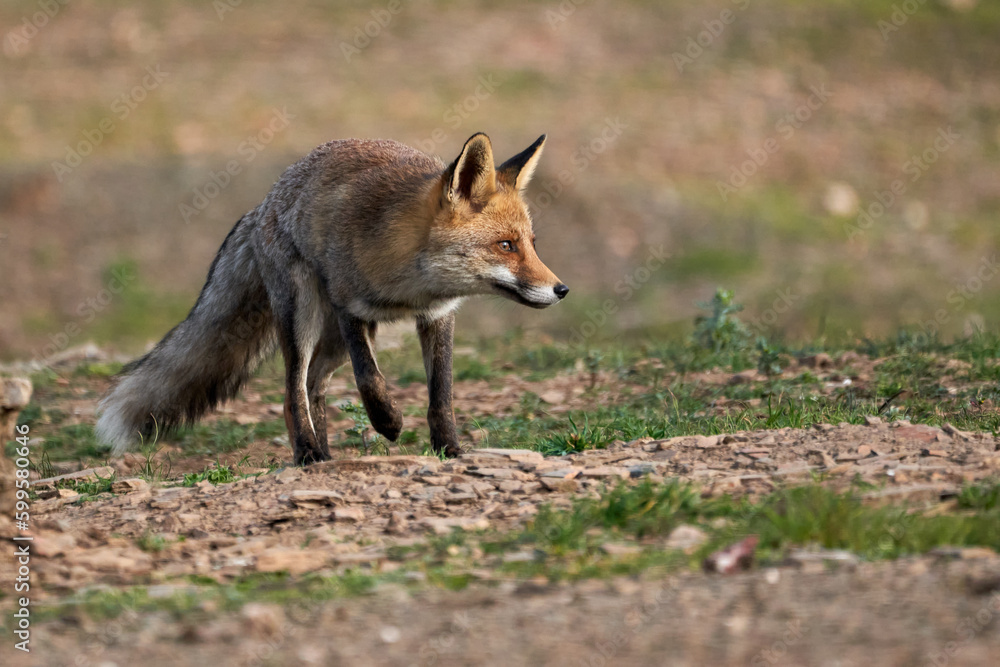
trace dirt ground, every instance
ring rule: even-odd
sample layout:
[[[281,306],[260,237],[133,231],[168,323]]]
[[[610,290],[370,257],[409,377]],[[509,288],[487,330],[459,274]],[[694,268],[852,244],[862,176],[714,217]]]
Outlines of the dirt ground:
[[[323,665],[542,664],[563,665],[987,665],[1000,653],[1000,558],[990,550],[968,549],[873,564],[852,558],[837,563],[804,558],[734,576],[689,572],[555,584],[544,580],[514,580],[486,567],[469,569],[475,582],[460,592],[422,585],[381,584],[371,594],[323,602],[251,603],[227,612],[207,604],[181,615],[127,610],[114,621],[97,621],[76,612],[34,623],[30,656],[3,648],[6,664],[149,665],[200,664]],[[527,450],[475,449],[452,461],[409,455],[344,458],[303,469],[287,467],[227,484],[172,488],[127,476],[135,460],[120,461],[115,491],[80,504],[72,493],[35,485],[46,498],[33,503],[32,592],[36,601],[53,605],[82,590],[143,584],[161,598],[190,589],[195,576],[226,583],[251,573],[290,572],[293,577],[354,571],[388,573],[406,564],[389,551],[456,530],[514,529],[531,519],[543,503],[567,507],[574,496],[597,495],[607,483],[674,477],[699,482],[706,494],[757,495],[823,473],[824,483],[838,488],[869,481],[872,498],[946,504],[963,483],[995,476],[1000,466],[1000,440],[991,435],[874,419],[868,425],[835,425],[615,443],[606,449],[552,458]],[[163,539],[162,550],[142,550],[137,543],[150,534]],[[460,383],[458,397],[476,395],[478,383]],[[404,393],[404,402],[422,401],[419,389]],[[0,560],[7,581],[12,562]]]

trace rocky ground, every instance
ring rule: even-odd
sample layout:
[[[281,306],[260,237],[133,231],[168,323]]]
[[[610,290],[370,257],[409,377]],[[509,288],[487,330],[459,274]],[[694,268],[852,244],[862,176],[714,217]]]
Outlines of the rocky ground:
[[[544,580],[515,580],[485,566],[469,570],[476,583],[459,592],[385,584],[363,598],[285,605],[252,603],[232,612],[201,608],[177,619],[165,613],[127,614],[110,626],[73,614],[36,625],[34,664],[66,664],[84,645],[98,664],[184,664],[207,659],[227,664],[754,664],[862,665],[877,664],[985,664],[1000,651],[1000,559],[990,550],[967,549],[893,562],[861,563],[853,557],[837,566],[807,558],[731,577],[688,572],[668,578],[647,577],[551,584]],[[599,494],[607,483],[674,477],[699,482],[708,494],[758,494],[821,474],[829,485],[872,483],[871,497],[947,503],[962,483],[994,477],[1000,467],[999,440],[990,435],[873,419],[869,425],[837,425],[614,443],[609,448],[550,458],[528,450],[477,449],[451,461],[405,455],[346,458],[302,469],[288,467],[216,486],[205,480],[191,487],[152,486],[143,479],[121,477],[110,493],[81,504],[76,494],[43,481],[34,486],[46,499],[35,501],[32,572],[40,601],[57,601],[87,587],[150,584],[164,598],[186,590],[195,576],[226,583],[252,573],[391,572],[408,564],[392,550],[457,530],[513,530],[531,519],[543,503],[567,507],[574,496]],[[150,534],[163,540],[159,551],[140,547]]]
[[[779,490],[807,484],[856,493],[870,508],[902,503],[921,516],[963,517],[960,492],[966,485],[995,480],[1000,472],[1000,437],[966,428],[988,423],[994,408],[989,373],[955,360],[912,361],[931,385],[907,369],[900,382],[925,403],[880,398],[876,386],[891,384],[885,361],[847,353],[789,359],[780,378],[718,369],[679,376],[655,360],[639,361],[625,373],[570,371],[520,377],[489,366],[484,378],[456,382],[456,407],[468,451],[453,461],[420,454],[426,392],[420,382],[400,383],[393,389],[415,441],[364,457],[345,438],[354,418],[334,406],[356,397],[346,371],[332,382],[329,432],[336,437],[335,460],[301,469],[292,466],[280,419],[280,374],[262,374],[235,400],[207,419],[201,440],[163,439],[155,454],[131,453],[117,460],[85,454],[97,399],[111,381],[100,357],[72,360],[39,386],[24,414],[33,427],[33,457],[53,455],[31,475],[31,654],[16,651],[8,634],[0,651],[5,665],[172,665],[211,662],[228,665],[738,665],[986,665],[1000,653],[1000,557],[990,548],[945,546],[896,559],[805,544],[777,553],[763,551],[740,566],[699,567],[707,534],[688,523],[657,536],[597,534],[598,550],[571,554],[572,568],[557,569],[559,554],[517,539],[491,550],[489,536],[525,536],[549,509],[573,509],[584,499],[608,498],[610,488],[676,480],[692,484],[701,498],[766,499]],[[639,403],[652,392],[697,396],[683,411],[760,425],[774,389],[833,402],[848,384],[873,406],[848,415],[854,422],[615,441],[559,456],[509,447],[497,425],[538,424],[546,415],[595,414],[601,405]],[[902,418],[924,404],[945,417],[937,427]],[[235,443],[226,439],[235,425],[266,425]],[[0,556],[0,581],[14,582],[17,563]],[[6,624],[17,601],[5,588],[0,603]],[[486,414],[515,419],[482,429],[477,418]],[[15,526],[0,522],[0,535],[12,538]],[[957,421],[971,409],[980,421]]]

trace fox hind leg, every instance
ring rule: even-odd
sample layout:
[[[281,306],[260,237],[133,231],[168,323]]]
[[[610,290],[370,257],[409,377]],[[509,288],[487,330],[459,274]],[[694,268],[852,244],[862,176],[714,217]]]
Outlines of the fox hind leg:
[[[290,272],[290,281],[267,285],[278,329],[280,345],[284,356],[286,375],[284,415],[294,453],[294,464],[303,465],[330,459],[329,449],[318,442],[314,419],[310,411],[310,403],[307,383],[309,367],[314,357],[321,338],[323,318],[320,296],[316,282],[305,267],[293,267]]]
[[[359,319],[343,311],[339,316],[341,334],[349,352],[357,386],[373,428],[391,441],[395,441],[402,432],[402,414],[389,395],[386,381],[377,364],[374,351],[375,323]]]
[[[330,457],[327,429],[326,402],[326,393],[330,375],[348,359],[347,350],[341,335],[336,318],[329,317],[326,321],[321,339],[316,346],[309,367],[307,381],[310,411],[319,452],[328,458]]]

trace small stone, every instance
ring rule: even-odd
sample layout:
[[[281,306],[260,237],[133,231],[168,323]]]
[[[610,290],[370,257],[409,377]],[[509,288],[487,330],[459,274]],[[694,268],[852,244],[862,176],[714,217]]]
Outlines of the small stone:
[[[544,402],[553,405],[557,405],[563,403],[565,400],[566,396],[564,391],[556,390],[548,390],[539,394],[539,399]]]
[[[344,500],[344,496],[336,491],[328,490],[315,490],[300,489],[291,491],[287,495],[288,501],[297,506],[314,506],[331,505],[338,501]]]
[[[544,488],[551,492],[570,493],[576,492],[580,486],[575,479],[541,477],[539,481]]]
[[[280,606],[251,602],[243,606],[240,613],[249,632],[250,636],[260,639],[265,639],[280,633],[284,620],[284,613]]]
[[[558,479],[573,479],[578,476],[581,472],[579,468],[561,468],[559,469],[546,471],[539,474],[539,477],[543,479],[547,478]]]
[[[655,466],[648,463],[644,463],[631,466],[628,469],[630,477],[634,479],[643,477],[652,473],[655,472]]]
[[[972,439],[972,433],[960,430],[955,427],[950,423],[945,423],[942,427],[942,431],[954,437],[959,437],[965,439]]]
[[[615,557],[626,557],[635,555],[642,552],[642,548],[636,545],[617,543],[606,543],[601,545],[601,550],[607,555]]]
[[[544,460],[544,456],[539,452],[532,450],[518,449],[490,448],[474,449],[466,454],[471,457],[480,456],[494,456],[520,462],[540,462]]]
[[[683,524],[674,529],[669,535],[665,545],[667,549],[672,549],[684,551],[686,553],[692,553],[708,539],[707,534],[699,528],[687,524]]]
[[[363,509],[359,507],[345,507],[343,508],[338,508],[333,511],[333,516],[334,520],[338,521],[353,522],[358,523],[364,521],[365,517],[365,514]]]
[[[137,478],[131,478],[129,479],[124,479],[113,482],[111,489],[113,493],[122,494],[145,491],[149,489],[149,485],[146,480]]]
[[[391,513],[389,521],[385,529],[387,533],[397,535],[405,534],[409,528],[409,514],[405,510]]]
[[[292,574],[299,574],[319,569],[325,565],[327,560],[327,555],[324,551],[297,549],[281,547],[275,547],[259,553],[256,558],[256,569],[261,572],[275,572],[286,571]]]
[[[522,551],[518,552],[508,553],[503,555],[502,560],[505,563],[532,562],[536,560],[537,556],[534,552],[526,551]]]
[[[872,426],[878,425],[882,423],[882,419],[879,417],[871,415],[865,415],[864,418],[865,425]]]
[[[592,468],[586,468],[581,471],[580,476],[587,478],[607,478],[614,477],[624,479],[630,477],[630,472],[628,468],[609,466],[600,466]]]
[[[379,632],[380,639],[385,643],[390,644],[398,642],[402,635],[400,629],[394,626],[383,626]]]
[[[473,470],[468,470],[468,474],[497,479],[515,479],[515,473],[513,470],[506,468],[478,468]]]
[[[944,450],[938,449],[931,449],[925,448],[921,450],[921,456],[928,457],[948,457],[948,452]]]
[[[489,527],[489,521],[484,518],[458,517],[426,517],[420,520],[420,525],[431,530],[439,535],[446,535],[451,533],[455,529],[470,530],[485,529]]]

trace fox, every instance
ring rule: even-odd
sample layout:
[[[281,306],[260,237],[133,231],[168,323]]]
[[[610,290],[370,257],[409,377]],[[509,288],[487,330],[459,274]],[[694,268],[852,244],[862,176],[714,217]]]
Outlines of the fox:
[[[260,204],[236,222],[211,263],[206,282],[188,316],[147,353],[125,365],[99,406],[96,435],[119,455],[143,439],[192,423],[239,392],[261,363],[280,350],[285,364],[284,416],[296,466],[316,463],[331,459],[327,434],[326,393],[331,373],[350,360],[357,388],[373,429],[393,442],[402,431],[403,418],[376,360],[375,341],[378,325],[409,318],[415,320],[428,386],[427,420],[433,451],[448,458],[461,454],[453,407],[452,364],[456,310],[468,296],[497,295],[529,307],[543,309],[563,300],[570,290],[537,256],[532,221],[524,195],[547,141],[544,134],[524,150],[496,167],[490,138],[480,131],[471,136],[451,163],[390,139],[349,139],[327,142],[287,168]]]

